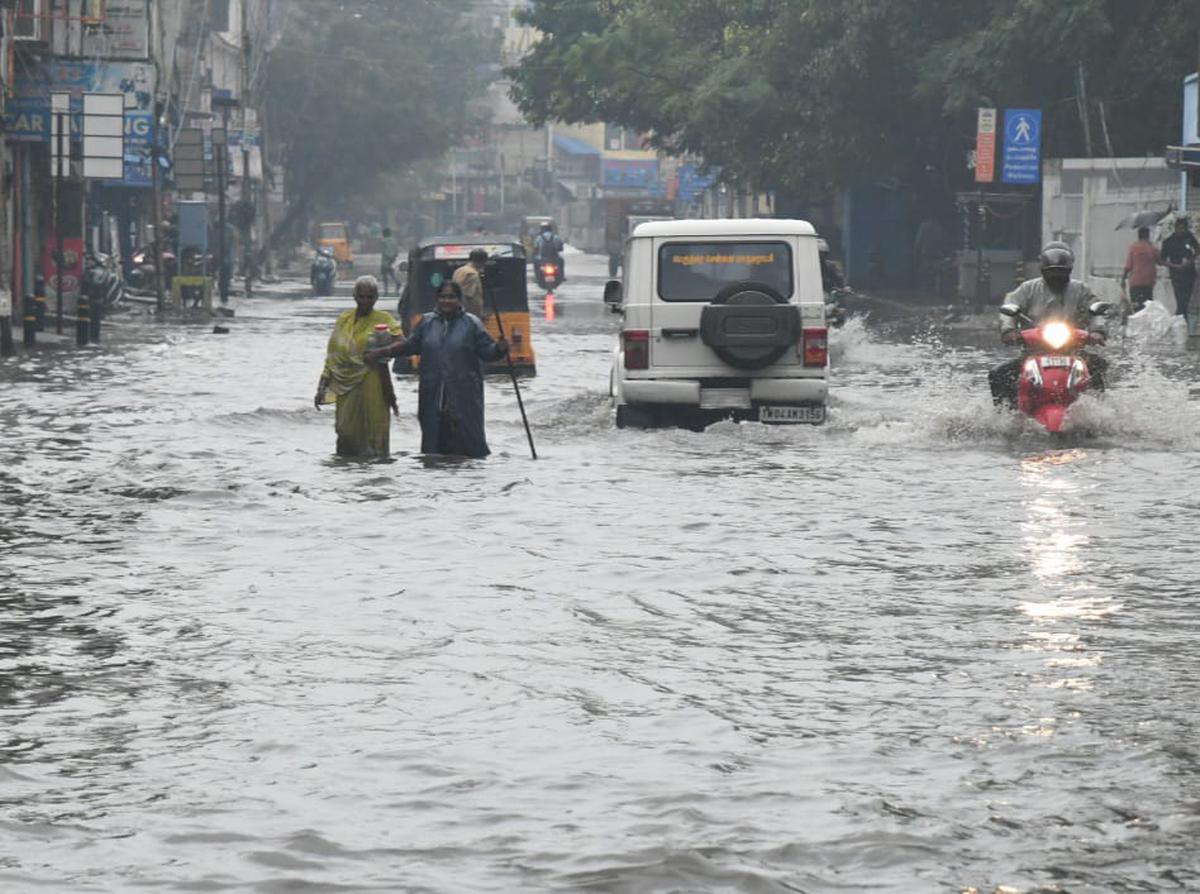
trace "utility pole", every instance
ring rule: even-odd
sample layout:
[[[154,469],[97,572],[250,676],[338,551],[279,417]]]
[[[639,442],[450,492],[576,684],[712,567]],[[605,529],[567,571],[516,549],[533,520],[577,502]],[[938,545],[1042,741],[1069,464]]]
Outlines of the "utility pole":
[[[160,104],[162,93],[162,69],[159,59],[165,45],[165,27],[163,13],[156,0],[150,0],[148,10],[156,26],[157,43],[152,46],[151,59],[154,66],[155,78],[152,102],[153,119],[151,133],[152,224],[154,228],[156,315],[161,321],[165,308],[162,255],[161,186],[160,161],[165,155],[169,141],[162,141],[164,111]],[[177,264],[177,273],[182,272],[181,265]],[[177,259],[179,254],[177,245]]]
[[[242,163],[241,206],[241,219],[243,255],[243,271],[245,279],[244,291],[245,297],[250,297],[252,290],[252,278],[254,258],[250,242],[252,223],[250,211],[252,207],[250,200],[250,169],[249,165],[250,153],[248,127],[249,105],[249,89],[251,46],[248,25],[248,14],[249,0],[240,0],[242,53],[240,101],[241,105],[241,141]]]
[[[258,123],[260,138],[260,151],[263,167],[263,180],[261,192],[262,236],[263,243],[261,253],[264,263],[264,273],[273,275],[272,243],[271,245],[272,228],[270,208],[270,193],[268,187],[268,133],[266,117],[260,106],[260,114]]]
[[[152,132],[151,158],[152,172],[152,220],[154,231],[156,309],[157,316],[161,319],[165,308],[162,255],[161,189],[160,174],[160,149],[159,140],[161,129],[160,113],[156,94],[154,105],[155,110]],[[177,266],[177,273],[182,272]]]
[[[214,161],[217,169],[216,173],[218,197],[218,284],[220,304],[224,305],[228,304],[230,266],[227,261],[228,248],[226,234],[226,178],[228,143],[229,104],[222,104],[222,130],[218,138],[213,140]]]
[[[63,225],[62,207],[63,203],[63,170],[69,167],[70,137],[70,96],[65,93],[56,93],[51,96],[52,113],[54,126],[52,159],[53,171],[53,212],[56,244],[54,254],[56,301],[56,333],[62,335],[64,316],[62,285],[64,272]]]

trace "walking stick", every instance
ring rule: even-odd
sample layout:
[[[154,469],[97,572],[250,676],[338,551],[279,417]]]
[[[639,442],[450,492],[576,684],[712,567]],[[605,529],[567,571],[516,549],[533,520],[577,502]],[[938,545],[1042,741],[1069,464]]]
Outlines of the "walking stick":
[[[520,412],[531,452],[532,459],[537,460],[538,458],[526,412],[524,406],[516,372],[512,362],[510,351],[506,351],[505,356],[507,366],[514,389]],[[485,289],[488,293],[491,300],[492,310],[495,317],[499,334],[501,339],[507,341],[504,330],[502,317],[497,306],[493,289]]]

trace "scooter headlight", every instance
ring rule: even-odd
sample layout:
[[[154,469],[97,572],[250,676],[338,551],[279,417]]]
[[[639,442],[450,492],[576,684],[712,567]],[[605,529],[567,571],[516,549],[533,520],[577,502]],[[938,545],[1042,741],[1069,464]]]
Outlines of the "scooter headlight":
[[[1055,350],[1060,349],[1070,341],[1072,337],[1072,332],[1070,327],[1066,323],[1056,321],[1045,325],[1042,330],[1042,339],[1048,346]]]

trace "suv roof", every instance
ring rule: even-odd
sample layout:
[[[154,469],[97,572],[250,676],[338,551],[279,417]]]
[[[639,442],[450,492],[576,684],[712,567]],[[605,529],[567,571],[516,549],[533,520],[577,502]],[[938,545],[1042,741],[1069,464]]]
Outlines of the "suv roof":
[[[748,218],[736,219],[674,220],[649,222],[638,225],[632,237],[766,236],[815,236],[816,232],[811,224],[804,220]]]

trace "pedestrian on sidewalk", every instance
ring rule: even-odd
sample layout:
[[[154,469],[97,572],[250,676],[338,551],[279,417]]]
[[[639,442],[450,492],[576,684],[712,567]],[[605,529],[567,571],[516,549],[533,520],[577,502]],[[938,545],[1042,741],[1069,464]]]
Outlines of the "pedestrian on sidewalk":
[[[339,316],[328,344],[326,361],[314,400],[317,410],[324,404],[336,403],[335,429],[337,436],[336,452],[339,456],[363,458],[387,457],[390,447],[390,411],[399,413],[390,372],[386,364],[367,357],[368,341],[378,326],[385,325],[390,336],[399,337],[401,330],[395,319],[388,313],[374,309],[379,296],[378,282],[371,276],[362,276],[354,284],[355,307]]]
[[[380,281],[382,293],[386,294],[388,287],[389,280],[399,289],[399,282],[396,276],[394,267],[399,253],[399,247],[397,241],[393,238],[391,229],[385,226],[382,230],[380,270]]]
[[[484,412],[483,363],[501,360],[508,353],[508,343],[503,339],[494,342],[477,316],[463,310],[462,289],[454,281],[446,281],[438,288],[436,310],[424,316],[407,340],[397,340],[391,348],[371,355],[376,357],[417,355],[421,356],[418,411],[422,432],[421,453],[482,458],[491,453],[486,440]]]
[[[1175,222],[1173,235],[1164,240],[1161,251],[1161,263],[1168,266],[1176,303],[1176,313],[1183,316],[1190,323],[1190,300],[1197,279],[1196,260],[1200,252],[1200,243],[1191,231],[1187,217],[1178,217]]]
[[[1137,230],[1137,240],[1129,248],[1123,276],[1121,282],[1123,290],[1128,284],[1129,296],[1135,312],[1143,310],[1148,301],[1152,300],[1160,257],[1159,252],[1150,240],[1150,228],[1142,227]]]

